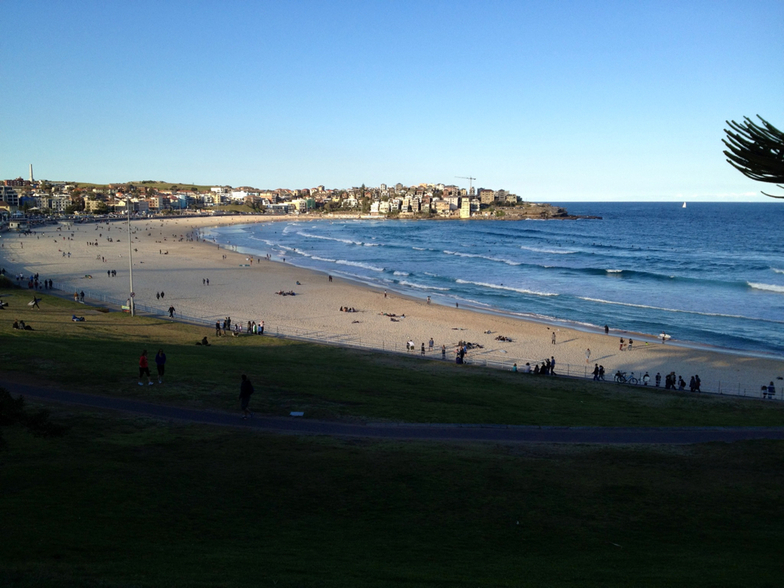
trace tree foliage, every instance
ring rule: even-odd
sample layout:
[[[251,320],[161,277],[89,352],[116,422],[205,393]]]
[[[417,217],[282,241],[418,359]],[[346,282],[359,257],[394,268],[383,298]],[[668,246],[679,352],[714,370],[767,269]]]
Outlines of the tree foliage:
[[[723,152],[732,166],[751,179],[758,181],[777,184],[779,188],[784,188],[784,133],[757,115],[762,124],[760,125],[745,117],[743,123],[726,121],[731,130],[725,129],[727,138],[722,141],[728,149]],[[761,192],[769,197],[780,198],[784,197]]]

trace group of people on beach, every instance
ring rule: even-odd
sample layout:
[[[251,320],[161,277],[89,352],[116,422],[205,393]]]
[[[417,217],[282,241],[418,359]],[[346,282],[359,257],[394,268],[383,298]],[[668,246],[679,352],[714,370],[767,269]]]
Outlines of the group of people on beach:
[[[526,362],[521,373],[537,375],[557,375],[555,372],[555,367],[556,363],[554,357],[545,360],[540,364],[536,363],[532,370],[530,362]],[[519,371],[517,363],[513,363],[512,372],[519,373]]]
[[[217,320],[215,324],[215,336],[224,336],[228,334],[235,336],[240,336],[243,332],[243,327],[241,323],[234,323],[232,328],[232,318],[227,316],[223,321]],[[254,321],[247,321],[247,334],[260,335],[264,335],[264,321],[262,320],[257,323]]]

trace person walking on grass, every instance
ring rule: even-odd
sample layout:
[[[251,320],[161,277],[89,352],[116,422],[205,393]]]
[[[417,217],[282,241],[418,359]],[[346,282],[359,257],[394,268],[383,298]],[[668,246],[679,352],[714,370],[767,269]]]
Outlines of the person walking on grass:
[[[155,357],[155,361],[157,369],[158,375],[158,382],[161,383],[164,376],[166,359],[166,356],[163,350],[159,349]]]
[[[153,385],[153,382],[151,381],[149,368],[147,355],[147,351],[148,350],[144,349],[140,357],[139,362],[139,380],[138,384],[141,386],[143,385],[142,378],[146,376],[148,385]]]
[[[244,373],[241,377],[241,384],[239,397],[243,414],[243,420],[253,416],[253,413],[248,408],[250,397],[253,393],[254,389],[250,381]]]

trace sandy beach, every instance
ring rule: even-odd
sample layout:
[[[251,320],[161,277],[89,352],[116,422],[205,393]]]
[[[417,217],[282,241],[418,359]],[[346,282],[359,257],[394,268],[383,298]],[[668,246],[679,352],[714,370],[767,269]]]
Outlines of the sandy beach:
[[[460,308],[448,307],[371,287],[281,263],[230,251],[193,238],[201,228],[226,224],[269,222],[267,218],[248,216],[132,220],[133,280],[136,304],[165,311],[170,305],[176,309],[175,317],[187,317],[211,324],[228,316],[245,327],[249,321],[265,322],[266,332],[299,335],[327,341],[359,344],[380,349],[406,352],[406,342],[413,341],[418,356],[424,343],[426,356],[441,360],[444,345],[448,362],[452,360],[459,340],[481,345],[468,353],[468,361],[523,368],[554,356],[557,374],[589,377],[595,363],[605,366],[607,381],[618,368],[640,377],[648,371],[653,386],[657,371],[663,376],[673,371],[686,380],[698,373],[704,391],[760,396],[760,386],[773,380],[781,396],[784,361],[694,346],[658,342],[654,337],[631,333],[634,343],[632,350],[619,350],[619,338],[629,339],[630,333],[614,329],[607,335]],[[129,251],[126,221],[99,223],[48,225],[27,236],[5,231],[0,238],[2,264],[8,276],[39,274],[40,279],[51,279],[67,294],[84,291],[89,303],[101,294],[122,302],[129,294]],[[278,291],[294,291],[296,296],[279,296]],[[341,307],[355,308],[356,312],[340,312]],[[106,275],[116,269],[116,278]]]

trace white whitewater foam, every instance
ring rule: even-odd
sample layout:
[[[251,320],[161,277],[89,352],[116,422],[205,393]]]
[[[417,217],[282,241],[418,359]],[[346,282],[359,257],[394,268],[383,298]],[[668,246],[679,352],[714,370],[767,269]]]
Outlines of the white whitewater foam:
[[[418,289],[427,290],[446,291],[450,290],[450,288],[427,286],[407,281],[403,280],[398,282],[399,285],[406,286]]]
[[[605,271],[608,273],[621,273],[625,270],[619,269],[606,269]]]
[[[538,253],[554,254],[563,255],[574,254],[578,253],[577,251],[567,250],[546,249],[527,246],[520,246],[520,249]]]
[[[754,289],[779,293],[784,293],[784,286],[767,284],[761,283],[757,283],[747,282],[748,286]]]
[[[377,267],[367,263],[344,260],[336,260],[335,263],[342,265],[346,265],[363,268],[378,272],[383,272],[385,268]]]
[[[508,264],[508,265],[517,266],[522,265],[522,262],[518,262],[502,258],[498,258],[484,255],[450,251],[448,250],[444,250],[443,253],[450,255],[469,258],[474,258],[485,259],[491,261]]]
[[[502,285],[471,281],[460,279],[455,279],[456,283],[474,285],[487,288],[495,289],[518,292],[518,293],[549,297],[559,295],[556,293],[540,292],[528,289],[510,287]]]
[[[784,269],[780,269],[771,267],[770,269],[775,273],[784,274]]]
[[[402,271],[397,271],[397,270],[393,272],[394,275],[399,276],[409,276],[410,274],[410,273]]]
[[[361,242],[355,241],[347,239],[336,238],[319,235],[314,234],[303,231],[298,231],[297,234],[304,237],[311,238],[333,241],[338,242],[342,242],[347,244],[360,245],[364,244]]]

